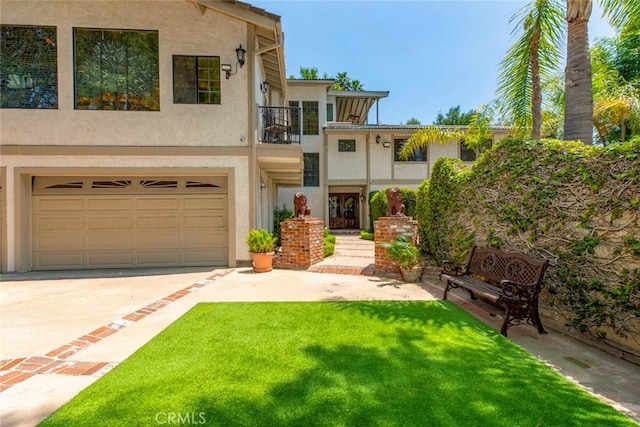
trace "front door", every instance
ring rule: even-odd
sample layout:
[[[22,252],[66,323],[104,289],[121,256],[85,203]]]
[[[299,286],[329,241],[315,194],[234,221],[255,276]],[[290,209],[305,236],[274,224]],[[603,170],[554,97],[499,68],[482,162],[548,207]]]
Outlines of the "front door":
[[[359,197],[358,193],[331,193],[329,197],[329,227],[333,229],[359,229],[359,213],[358,209]]]

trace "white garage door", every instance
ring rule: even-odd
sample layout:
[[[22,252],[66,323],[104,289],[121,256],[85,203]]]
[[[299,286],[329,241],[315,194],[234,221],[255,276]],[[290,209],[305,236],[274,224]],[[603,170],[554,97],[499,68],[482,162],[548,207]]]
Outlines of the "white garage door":
[[[35,177],[33,185],[32,224],[33,269],[40,270],[62,269],[84,269],[163,266],[228,266],[228,242],[227,177],[187,177],[121,178]]]

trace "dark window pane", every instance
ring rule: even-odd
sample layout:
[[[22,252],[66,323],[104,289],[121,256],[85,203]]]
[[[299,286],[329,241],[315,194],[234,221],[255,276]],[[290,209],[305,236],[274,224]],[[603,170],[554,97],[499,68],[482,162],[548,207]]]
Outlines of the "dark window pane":
[[[319,135],[319,124],[318,105],[318,101],[302,101],[303,125],[303,135]]]
[[[356,150],[356,141],[354,140],[339,140],[338,143],[338,151],[341,152],[355,152]]]
[[[319,161],[319,153],[303,153],[304,167],[304,187],[319,187],[320,183],[320,179],[319,178],[320,174]]]
[[[291,125],[292,133],[299,135],[300,133],[300,118],[299,101],[289,101],[289,107],[294,108],[291,112]]]
[[[466,161],[475,161],[476,159],[476,154],[474,150],[467,148],[465,144],[461,142],[461,147],[460,156],[461,160]]]
[[[220,67],[220,61],[219,57],[199,56],[176,56],[174,58],[174,103],[199,104],[220,104],[221,96]]]
[[[406,141],[405,139],[394,139],[394,161],[401,162],[399,161],[420,162],[427,162],[427,151],[426,147],[421,148],[415,151],[413,155],[410,156],[408,160],[404,160],[399,157],[399,153],[405,145]]]
[[[75,100],[77,109],[124,110],[136,110],[159,111],[159,103],[158,32],[154,31],[84,29],[76,28],[74,32],[75,50]]]
[[[196,91],[195,89],[197,80],[196,65],[195,57],[189,56],[181,56],[175,55],[173,58],[174,82],[174,103],[186,103],[191,104],[196,103]]]
[[[56,27],[15,26],[9,25],[0,25],[0,79],[2,83],[0,87],[0,108],[53,109],[58,108],[57,55]]]

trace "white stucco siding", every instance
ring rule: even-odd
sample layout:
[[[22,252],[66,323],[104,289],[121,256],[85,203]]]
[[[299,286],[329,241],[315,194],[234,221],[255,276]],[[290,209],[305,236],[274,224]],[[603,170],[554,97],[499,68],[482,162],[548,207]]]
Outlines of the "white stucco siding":
[[[429,155],[428,159],[431,171],[435,163],[438,159],[442,157],[453,158],[460,158],[460,150],[459,143],[455,141],[451,141],[443,144],[434,143],[429,146]]]
[[[328,180],[366,180],[367,176],[367,154],[366,139],[364,135],[355,135],[331,135],[328,142],[327,162],[328,168]],[[339,152],[339,140],[356,140],[356,152]]]
[[[0,113],[3,125],[0,142],[9,145],[115,145],[160,146],[165,145],[208,146],[213,145],[236,146],[247,145],[248,135],[247,81],[248,67],[241,68],[228,80],[222,76],[221,105],[173,104],[173,75],[172,54],[189,55],[220,56],[222,63],[236,64],[236,49],[240,43],[246,48],[247,24],[208,9],[203,16],[191,3],[183,1],[46,1],[4,1],[0,3],[2,24],[55,26],[57,30],[58,97],[59,105],[57,110],[2,109]],[[83,111],[74,109],[73,27],[84,28],[158,30],[159,52],[160,111]]]
[[[373,143],[370,143],[370,159],[371,164],[370,168],[370,180],[388,180],[392,178],[392,172],[393,150],[392,148],[385,148],[382,141],[386,141],[389,139],[381,139],[381,144],[375,144],[375,137]]]
[[[37,175],[82,176],[100,175],[105,176],[118,176],[118,170],[127,170],[126,174],[131,174],[130,170],[136,170],[135,176],[167,175],[186,176],[193,175],[193,169],[201,169],[211,169],[213,174],[220,174],[220,170],[229,171],[229,192],[237,194],[249,194],[249,165],[247,156],[176,156],[172,157],[162,156],[52,156],[41,157],[30,156],[5,156],[2,160],[7,172],[7,182],[4,190],[9,204],[14,205],[14,177],[21,172]],[[248,255],[244,239],[250,228],[250,206],[248,197],[233,197],[234,205],[229,207],[229,214],[234,216],[235,226],[234,232],[235,242],[235,260],[248,260]],[[15,211],[8,208],[6,221],[7,225],[7,248],[15,248],[15,228],[16,224]],[[10,250],[7,254],[8,269],[13,269],[17,255]],[[37,173],[30,171],[37,169]]]

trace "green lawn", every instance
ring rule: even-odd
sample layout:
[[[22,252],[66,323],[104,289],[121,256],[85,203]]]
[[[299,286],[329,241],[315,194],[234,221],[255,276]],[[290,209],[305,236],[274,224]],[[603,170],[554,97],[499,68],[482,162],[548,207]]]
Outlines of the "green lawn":
[[[630,419],[586,393],[509,341],[459,308],[446,301],[414,302],[382,302],[222,303],[199,304],[138,351],[43,422],[42,426],[82,426],[199,424],[227,426],[507,426],[587,426],[638,425]]]

